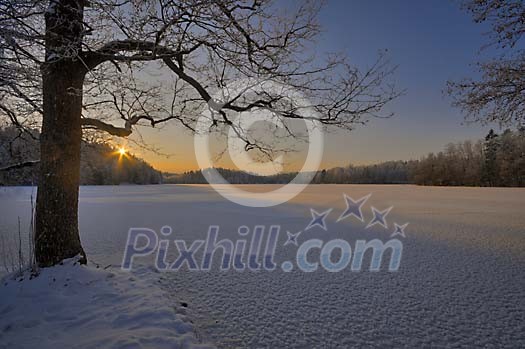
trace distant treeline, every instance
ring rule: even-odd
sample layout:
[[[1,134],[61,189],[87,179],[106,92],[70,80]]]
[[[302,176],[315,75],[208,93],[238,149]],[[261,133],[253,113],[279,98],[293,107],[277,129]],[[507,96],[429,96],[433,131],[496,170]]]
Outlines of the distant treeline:
[[[506,130],[500,136],[491,130],[484,140],[473,143],[468,141],[456,144],[449,144],[444,151],[437,154],[431,154],[419,161],[413,172],[413,180],[415,184],[430,185],[483,186],[515,186],[520,187],[525,186],[525,128],[515,131]]]
[[[357,184],[410,184],[448,186],[525,186],[525,128],[517,131],[507,130],[500,135],[491,130],[484,140],[473,142],[469,141],[448,144],[443,151],[436,154],[431,153],[419,160],[403,161],[390,161],[378,164],[370,165],[338,167],[320,171],[316,173],[312,182],[318,184],[326,183]],[[235,184],[283,184],[291,181],[298,173],[285,173],[272,176],[257,176],[239,171],[217,168],[218,172],[229,182]],[[194,184],[203,184],[208,183],[200,171],[191,171],[181,174],[171,174],[165,176],[165,183]]]
[[[515,131],[507,130],[498,136],[492,129],[484,140],[448,144],[443,151],[436,154],[431,153],[419,160],[403,161],[391,161],[369,165],[339,167],[318,171],[311,182],[317,184],[330,183],[353,184],[410,184],[448,186],[525,186],[525,128]],[[130,154],[120,159],[114,148],[107,144],[96,142],[83,142],[81,158],[81,185],[107,185],[124,183],[141,184],[173,183],[178,184],[208,184],[201,171],[191,171],[180,174],[162,174],[144,161]],[[0,129],[0,168],[17,163],[39,158],[38,134],[20,134],[15,127]],[[284,173],[272,176],[259,176],[235,170],[217,168],[218,172],[229,182],[235,184],[286,184],[294,179],[298,173]],[[0,171],[0,185],[29,185],[37,181],[38,165],[7,171]]]
[[[81,148],[81,168],[80,172],[82,185],[112,185],[124,183],[137,184],[156,184],[162,182],[162,174],[144,161],[130,154],[121,157],[114,148],[105,143],[83,141]],[[37,132],[27,133],[21,133],[14,127],[0,128],[0,169],[16,164],[39,159],[39,144]],[[0,172],[0,185],[27,185],[36,184],[38,179],[38,164]]]
[[[401,161],[392,161],[369,166],[357,166],[339,167],[320,171],[315,174],[312,183],[320,184],[323,183],[349,183],[404,184],[411,183],[408,174],[408,167],[411,162]],[[234,184],[285,184],[290,182],[297,176],[298,172],[290,172],[269,176],[259,176],[239,171],[221,168],[215,168],[227,182]],[[204,184],[208,183],[201,171],[190,171],[180,174],[164,175],[165,183],[186,184]],[[303,183],[300,179],[297,183]]]
[[[239,171],[221,168],[216,168],[217,172],[228,182],[234,184],[286,184],[293,180],[297,173],[283,173],[271,176],[259,176]],[[204,184],[208,183],[200,169],[196,171],[190,171],[179,174],[164,174],[164,182],[174,184]],[[219,181],[211,181],[215,183],[219,183]],[[209,171],[208,169],[203,171]]]

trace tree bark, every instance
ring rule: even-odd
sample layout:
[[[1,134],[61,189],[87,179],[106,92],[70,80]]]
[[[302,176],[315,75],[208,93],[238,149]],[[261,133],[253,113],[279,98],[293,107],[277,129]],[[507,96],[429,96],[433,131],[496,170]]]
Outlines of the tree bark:
[[[46,15],[46,63],[42,64],[43,90],[43,121],[40,139],[41,156],[36,208],[35,227],[35,256],[39,266],[44,267],[55,265],[65,259],[80,255],[85,263],[86,257],[80,241],[78,226],[78,199],[80,172],[82,90],[86,70],[79,59],[81,49],[83,10],[83,1],[72,1],[52,0]]]

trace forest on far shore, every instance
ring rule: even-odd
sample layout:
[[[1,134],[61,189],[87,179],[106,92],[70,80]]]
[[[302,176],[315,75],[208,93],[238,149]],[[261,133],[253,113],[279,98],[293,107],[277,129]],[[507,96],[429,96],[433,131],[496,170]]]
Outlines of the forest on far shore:
[[[85,185],[114,185],[123,183],[136,184],[157,184],[162,183],[162,173],[143,160],[129,153],[121,156],[114,147],[106,143],[93,141],[83,141],[81,145],[81,155],[80,184]],[[39,149],[38,132],[21,132],[15,127],[0,128],[0,168],[32,160],[39,159]],[[38,164],[0,172],[0,185],[36,185],[38,178]]]
[[[315,175],[312,184],[409,184],[447,186],[480,186],[521,187],[525,186],[525,127],[515,131],[507,130],[499,134],[491,130],[483,140],[447,144],[443,151],[428,154],[419,160],[400,161],[387,161],[380,164],[339,167],[318,171]],[[120,157],[114,148],[106,143],[90,142],[83,142],[81,156],[81,185],[151,184],[169,183],[174,184],[207,184],[201,171],[191,171],[179,174],[161,173],[145,161],[130,154]],[[16,127],[0,128],[0,167],[16,162],[38,159],[38,134],[33,134],[35,139],[25,133],[19,135]],[[218,172],[231,184],[286,184],[293,180],[297,173],[283,173],[272,176],[259,176],[235,170],[218,168]],[[38,165],[0,172],[0,185],[29,185],[37,183]]]
[[[444,186],[480,186],[521,187],[525,186],[525,127],[516,131],[506,130],[502,133],[498,134],[491,130],[485,138],[476,142],[468,141],[448,144],[443,151],[436,153],[431,153],[419,160],[401,161],[390,161],[377,164],[357,166],[351,165],[322,170],[316,173],[312,183],[319,184],[327,183],[340,184],[410,184]],[[218,172],[229,182],[235,184],[284,184],[290,182],[298,173],[284,173],[272,176],[258,176],[239,171],[219,168]],[[164,183],[193,184],[203,184],[207,183],[201,171],[191,171],[180,174],[165,174]]]

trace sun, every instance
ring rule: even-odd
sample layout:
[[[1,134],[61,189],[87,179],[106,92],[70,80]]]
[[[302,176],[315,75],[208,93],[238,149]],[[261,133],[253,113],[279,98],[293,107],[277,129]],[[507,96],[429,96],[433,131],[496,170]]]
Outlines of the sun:
[[[118,155],[118,157],[119,161],[123,159],[124,158],[128,158],[128,150],[122,146],[118,146],[113,154]]]

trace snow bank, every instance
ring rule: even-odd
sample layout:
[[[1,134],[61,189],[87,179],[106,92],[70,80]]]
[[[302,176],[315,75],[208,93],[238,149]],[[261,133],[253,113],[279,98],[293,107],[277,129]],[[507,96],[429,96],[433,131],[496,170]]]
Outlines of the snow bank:
[[[131,274],[116,270],[104,270],[93,265],[83,266],[71,259],[58,266],[42,269],[39,276],[31,278],[29,273],[15,279],[4,278],[0,287],[0,348],[182,348],[205,348],[195,338],[192,325],[183,314],[176,313],[167,296],[157,284],[157,278],[147,269],[139,270]]]

